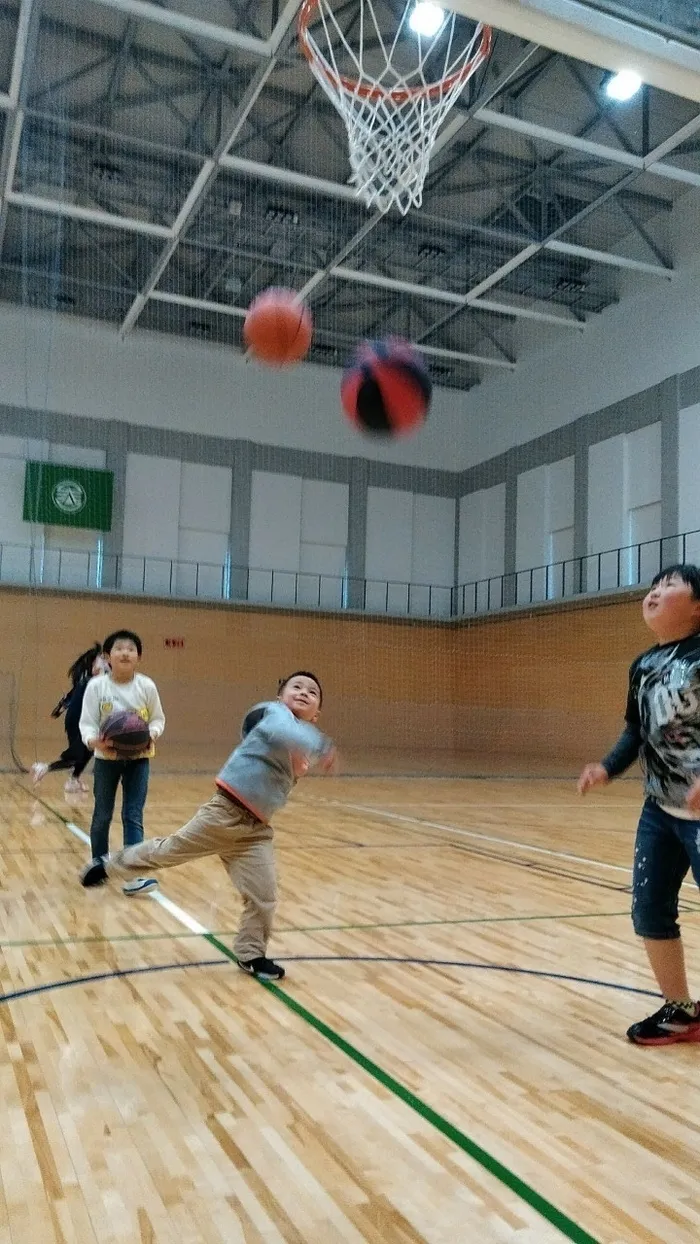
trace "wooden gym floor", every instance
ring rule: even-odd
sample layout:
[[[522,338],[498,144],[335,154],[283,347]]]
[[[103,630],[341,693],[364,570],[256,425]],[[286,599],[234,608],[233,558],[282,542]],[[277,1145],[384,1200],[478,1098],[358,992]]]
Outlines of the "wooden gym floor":
[[[160,874],[162,901],[124,898],[116,885],[85,893],[77,883],[89,810],[66,807],[58,777],[46,779],[38,802],[20,780],[0,778],[1,955],[0,1050],[3,1131],[0,1140],[0,1244],[506,1244],[553,1244],[564,1239],[607,1244],[696,1244],[700,1234],[700,1086],[698,1045],[655,1050],[633,1048],[623,1038],[627,1024],[656,1008],[653,985],[629,924],[629,864],[640,793],[634,781],[580,802],[568,780],[308,779],[276,822],[281,907],[271,950],[289,970],[281,990],[240,975],[225,953],[236,927],[239,900],[215,860]],[[149,833],[167,832],[187,819],[212,788],[208,778],[154,777],[147,811]],[[690,967],[700,976],[700,901],[688,885],[683,917]]]

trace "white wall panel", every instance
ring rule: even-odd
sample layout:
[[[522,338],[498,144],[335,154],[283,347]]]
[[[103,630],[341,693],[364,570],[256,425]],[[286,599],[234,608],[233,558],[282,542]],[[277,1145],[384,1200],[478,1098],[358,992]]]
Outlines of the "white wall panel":
[[[455,505],[453,499],[432,497],[403,490],[369,487],[368,492],[366,553],[365,573],[367,578],[366,599],[367,609],[400,613],[448,615],[450,611],[454,571]]]
[[[301,529],[301,540],[305,543],[316,543],[345,547],[347,543],[349,491],[348,484],[333,482],[304,479],[302,490]]]
[[[179,525],[181,529],[208,532],[229,533],[231,512],[231,468],[186,462],[182,462],[181,474]]]
[[[122,585],[127,591],[168,592],[172,590],[178,555],[181,464],[178,460],[130,453],[127,460],[122,569]]]
[[[458,585],[466,587],[460,598],[459,607],[464,611],[472,612],[492,607],[499,607],[502,601],[501,578],[504,572],[505,542],[505,511],[506,487],[503,483],[462,497],[460,501],[458,579]]]
[[[588,553],[595,553],[620,546],[624,539],[625,500],[624,495],[625,452],[625,435],[619,435],[589,446],[588,486]]]
[[[658,422],[626,435],[626,505],[628,511],[658,502],[661,496],[661,424]]]
[[[300,549],[302,477],[270,472],[254,471],[252,480],[249,551],[249,598],[263,602],[294,603]]]
[[[24,493],[25,463],[22,458],[0,456],[0,540],[3,546],[3,559],[0,572],[3,581],[27,581],[29,570],[29,560],[17,550],[8,546],[30,544],[32,536],[32,524],[24,522],[22,518]]]
[[[252,481],[250,527],[250,548],[249,563],[251,567],[285,570],[296,572],[299,564],[302,482],[301,477],[268,472],[254,471]]]
[[[700,532],[700,404],[681,410],[679,418],[678,474],[679,532]],[[700,562],[700,534],[690,537],[686,542],[686,558],[691,561]]]
[[[544,465],[523,473],[518,477],[517,488],[516,568],[520,570],[542,565],[546,561],[548,532],[548,467]]]
[[[630,433],[610,438],[589,447],[588,552],[602,555],[588,559],[587,586],[591,590],[645,581],[658,566],[661,528],[661,424],[657,423]],[[643,540],[655,542],[642,549],[628,548]],[[618,556],[617,549],[626,549]]]
[[[367,501],[367,521],[365,573],[368,579],[408,583],[411,577],[412,561],[413,493],[401,490],[369,487]]]
[[[517,485],[516,567],[517,571],[517,601],[541,600],[571,593],[574,588],[573,567],[559,565],[573,556],[574,484],[574,457],[570,456],[553,463],[543,465],[519,475]]]
[[[455,539],[455,499],[415,494],[413,512],[412,583],[451,587],[454,581]]]

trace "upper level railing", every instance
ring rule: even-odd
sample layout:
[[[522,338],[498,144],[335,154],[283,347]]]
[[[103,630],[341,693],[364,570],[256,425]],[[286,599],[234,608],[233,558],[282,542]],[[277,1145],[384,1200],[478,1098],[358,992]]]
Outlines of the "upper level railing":
[[[341,575],[238,566],[230,562],[208,563],[143,556],[105,554],[101,549],[86,551],[0,543],[0,584],[62,588],[68,590],[117,591],[135,595],[236,602],[341,611],[349,609],[381,614],[447,618],[451,617],[455,590],[452,586],[357,578]]]
[[[61,588],[70,591],[114,591],[136,595],[307,608],[335,611],[355,610],[375,614],[443,619],[475,615],[647,583],[660,568],[676,561],[700,561],[700,530],[657,539],[452,586],[362,578],[340,575],[237,566],[226,560],[223,564],[104,553],[100,544],[92,551],[0,543],[0,584]]]
[[[632,544],[458,585],[453,606],[453,616],[466,616],[586,594],[644,585],[664,566],[679,562],[700,562],[700,529],[689,532]]]

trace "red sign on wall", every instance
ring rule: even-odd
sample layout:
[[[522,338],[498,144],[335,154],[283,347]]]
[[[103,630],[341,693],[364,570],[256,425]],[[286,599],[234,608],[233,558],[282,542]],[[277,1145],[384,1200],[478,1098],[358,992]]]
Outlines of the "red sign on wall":
[[[172,649],[183,649],[185,646],[185,639],[181,637],[166,637],[164,640],[164,647]]]

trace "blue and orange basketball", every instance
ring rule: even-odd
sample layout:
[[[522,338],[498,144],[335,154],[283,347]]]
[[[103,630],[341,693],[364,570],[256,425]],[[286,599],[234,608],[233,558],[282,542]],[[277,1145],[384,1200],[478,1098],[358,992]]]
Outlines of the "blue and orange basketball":
[[[150,746],[151,738],[148,724],[135,712],[120,710],[110,714],[103,723],[101,730],[101,737],[113,745],[119,756],[126,759],[142,752]]]
[[[432,392],[432,383],[420,353],[409,343],[397,338],[380,341],[365,341],[359,345],[343,378],[341,389],[342,405],[351,422],[362,431],[376,436],[399,437],[413,433],[424,423],[429,409]]]

